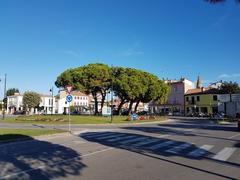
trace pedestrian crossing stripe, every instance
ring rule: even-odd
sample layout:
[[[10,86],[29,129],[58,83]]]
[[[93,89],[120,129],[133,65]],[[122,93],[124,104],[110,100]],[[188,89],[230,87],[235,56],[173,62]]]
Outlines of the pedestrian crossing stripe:
[[[138,144],[134,144],[135,147],[139,147],[143,146],[154,143],[159,141],[159,139],[149,139],[149,140],[137,143]]]
[[[178,154],[194,145],[195,144],[189,143],[181,143],[180,145],[178,141],[169,140],[167,141],[162,141],[161,139],[157,139],[146,137],[144,137],[136,135],[118,134],[115,132],[105,132],[100,134],[96,134],[86,135],[87,138],[94,138],[98,140],[104,140],[108,142],[117,142],[121,144],[128,144],[132,143],[131,146],[136,147],[142,147],[146,149],[153,150],[157,150],[162,148],[166,148],[165,152],[173,154]],[[206,156],[209,152],[215,146],[206,144],[199,147],[197,147],[193,150],[189,152],[186,156],[194,158],[200,158]],[[210,158],[216,160],[223,161],[227,161],[234,153],[237,149],[238,148],[226,147],[213,156],[209,157]],[[170,148],[168,147],[171,146]]]
[[[131,139],[135,137],[138,137],[134,135],[132,136],[118,137],[112,139],[106,140],[109,142],[114,142],[123,140],[127,139]]]
[[[193,158],[198,158],[203,156],[215,146],[212,145],[204,145],[199,148],[189,153],[188,156],[195,157]]]
[[[137,138],[133,138],[135,139],[126,140],[119,143],[123,144],[126,144],[135,142],[146,139],[146,137],[139,137]]]
[[[94,139],[102,140],[109,139],[117,137],[124,136],[124,134],[116,134],[114,135],[107,135],[103,137],[100,137]]]
[[[158,144],[152,146],[147,149],[154,150],[164,147],[177,143],[176,141],[168,141]]]
[[[212,159],[223,161],[225,161],[230,158],[230,157],[236,150],[236,148],[233,148],[227,147],[225,148],[219,152],[214,156],[213,155]]]
[[[166,151],[166,152],[174,154],[178,154],[179,152],[188,148],[192,146],[194,144],[187,143],[183,143],[185,144],[182,144],[178,146],[172,148]]]
[[[103,136],[117,134],[113,132],[105,132],[103,133],[99,133],[88,135],[85,136],[88,138],[94,138]]]

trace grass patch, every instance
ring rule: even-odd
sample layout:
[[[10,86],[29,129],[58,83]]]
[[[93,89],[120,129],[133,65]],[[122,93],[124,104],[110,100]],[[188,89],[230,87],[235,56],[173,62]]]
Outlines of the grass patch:
[[[68,122],[68,116],[60,115],[46,116],[42,115],[39,115],[35,116],[20,116],[16,118],[5,118],[7,119],[1,122],[14,123],[22,123],[51,124],[67,124]],[[73,124],[110,124],[111,120],[110,117],[96,116],[72,116],[70,117],[72,125]],[[167,119],[167,117],[159,116],[154,117],[156,118],[151,118],[147,120],[138,120],[130,121],[128,116],[114,116],[113,119],[113,123],[115,124],[132,123],[151,122],[162,121]]]
[[[0,142],[6,142],[13,141],[21,139],[33,139],[33,137],[43,135],[48,135],[60,133],[64,132],[66,131],[60,130],[51,130],[27,129],[0,129]]]

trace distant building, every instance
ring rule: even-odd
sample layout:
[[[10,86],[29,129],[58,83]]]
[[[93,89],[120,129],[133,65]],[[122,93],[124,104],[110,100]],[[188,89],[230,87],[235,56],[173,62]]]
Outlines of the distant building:
[[[217,89],[203,88],[203,87],[201,88],[191,89],[186,92],[185,97],[185,109],[186,115],[198,113],[203,113],[207,115],[217,113],[218,111],[218,98],[219,92]]]
[[[218,111],[220,112],[224,112],[227,116],[232,117],[236,117],[237,113],[239,113],[240,115],[240,94],[222,94],[218,95]]]
[[[191,81],[185,78],[181,78],[180,80],[168,80],[164,82],[170,86],[171,90],[171,91],[168,97],[166,104],[162,104],[160,105],[153,101],[149,103],[149,108],[151,113],[166,114],[173,113],[171,114],[179,115],[183,115],[184,113],[184,95],[189,89],[193,89],[194,87],[194,82]]]
[[[53,115],[56,111],[55,97],[53,97],[50,95],[40,95],[41,99],[41,101],[39,105],[39,108],[35,108],[30,110],[31,112],[31,114],[50,114],[53,112]],[[19,93],[15,93],[14,95],[10,96],[7,97],[7,114],[14,114],[21,113],[23,110],[23,95],[22,95]],[[53,107],[53,111],[52,110]]]
[[[223,83],[222,80],[221,81],[213,82],[215,83],[210,83],[207,88],[221,89],[219,88],[221,87]]]
[[[74,91],[70,93],[73,97],[73,99],[71,103],[70,102],[70,106],[74,107],[74,111],[77,113],[80,113],[85,112],[89,110],[89,105],[91,102],[91,98],[87,95],[79,91]],[[58,95],[57,96],[57,113],[60,114],[67,114],[69,109],[69,104],[66,100],[67,93],[65,92],[67,91],[60,91]]]

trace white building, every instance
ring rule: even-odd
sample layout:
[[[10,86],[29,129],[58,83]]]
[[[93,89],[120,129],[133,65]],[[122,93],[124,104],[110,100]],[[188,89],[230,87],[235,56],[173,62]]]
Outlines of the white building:
[[[31,114],[51,114],[51,113],[55,114],[56,110],[56,106],[55,97],[53,97],[49,95],[40,95],[41,97],[41,101],[39,105],[39,108],[32,109],[30,110]],[[13,94],[15,95],[9,96],[7,98],[7,114],[11,114],[20,113],[23,111],[23,95],[22,95],[18,93]],[[53,112],[52,110],[53,107]]]
[[[72,103],[71,101],[70,106],[74,107],[75,108],[75,112],[79,113],[83,113],[89,110],[89,104],[91,100],[88,95],[85,94],[79,91],[72,91],[71,94],[73,98]],[[60,91],[60,92],[57,97],[57,113],[60,114],[67,114],[69,109],[69,104],[66,100],[67,93],[64,91]]]

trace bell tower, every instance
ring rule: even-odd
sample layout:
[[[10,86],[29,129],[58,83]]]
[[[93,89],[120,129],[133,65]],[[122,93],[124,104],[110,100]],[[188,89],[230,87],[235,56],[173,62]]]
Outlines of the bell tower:
[[[199,88],[198,89],[203,87],[202,84],[202,78],[201,80],[200,76],[198,76],[197,83],[197,87],[195,88]]]

